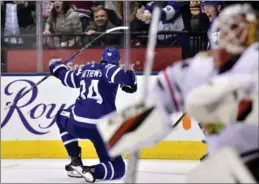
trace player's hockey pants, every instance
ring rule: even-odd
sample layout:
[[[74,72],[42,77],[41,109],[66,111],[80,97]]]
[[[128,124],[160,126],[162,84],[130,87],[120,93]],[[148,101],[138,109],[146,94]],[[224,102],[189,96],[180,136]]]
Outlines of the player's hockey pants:
[[[96,179],[103,179],[107,180],[114,179],[118,179],[124,176],[125,172],[125,164],[123,160],[122,155],[114,158],[110,158],[106,150],[105,146],[97,129],[95,125],[91,128],[79,126],[77,122],[70,116],[71,110],[63,110],[57,114],[56,119],[57,125],[60,131],[61,138],[68,153],[71,157],[75,156],[79,156],[81,153],[81,149],[78,143],[78,139],[89,139],[93,144],[95,148],[99,158],[101,164],[94,165],[95,170],[94,174],[95,174]]]

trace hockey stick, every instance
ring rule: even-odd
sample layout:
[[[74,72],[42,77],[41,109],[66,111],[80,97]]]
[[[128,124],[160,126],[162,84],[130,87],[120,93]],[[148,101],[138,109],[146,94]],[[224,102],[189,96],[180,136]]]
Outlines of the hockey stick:
[[[152,20],[151,25],[149,31],[149,38],[147,47],[146,58],[146,64],[144,72],[144,86],[143,95],[141,99],[142,99],[144,102],[148,94],[149,81],[152,70],[153,65],[155,48],[157,39],[158,25],[160,18],[160,8],[156,7],[155,7],[153,12],[152,13]],[[135,183],[136,181],[136,175],[138,163],[139,155],[139,150],[138,152],[134,152],[129,154],[128,162],[127,171],[124,183]]]
[[[95,38],[82,48],[76,53],[72,56],[66,60],[65,59],[64,64],[66,64],[73,60],[75,58],[82,53],[82,52],[90,47],[91,47],[94,42],[102,37],[107,34],[118,30],[125,30],[129,28],[130,27],[124,26],[120,26],[118,27],[112,28],[107,30]],[[22,98],[40,84],[44,81],[49,77],[52,75],[50,74],[48,74],[48,75],[44,77],[34,85],[23,93],[20,97],[17,98],[12,102],[7,103],[5,108],[3,109],[7,110],[8,109],[15,104]]]

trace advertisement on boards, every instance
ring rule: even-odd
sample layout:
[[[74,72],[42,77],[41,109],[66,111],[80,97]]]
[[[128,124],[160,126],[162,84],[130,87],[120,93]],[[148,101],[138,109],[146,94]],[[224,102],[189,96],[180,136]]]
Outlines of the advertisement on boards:
[[[63,86],[59,80],[53,77],[51,77],[35,88],[23,98],[19,100],[17,104],[13,105],[11,108],[6,110],[2,108],[1,115],[1,136],[2,140],[60,140],[59,132],[55,123],[55,116],[57,112],[63,109],[68,109],[73,107],[75,101],[79,94],[79,89],[70,88]],[[1,107],[6,107],[6,103],[11,102],[21,95],[24,91],[37,83],[44,76],[2,76],[1,81]],[[203,140],[203,135],[197,123],[189,117],[187,115],[180,127],[167,137],[167,140]],[[119,110],[137,101],[141,98],[142,88],[140,88],[136,93],[130,94],[119,90],[117,95],[116,102],[117,109]],[[138,83],[141,85],[143,82],[143,76],[137,76]],[[175,117],[176,122],[181,115],[180,114]],[[152,76],[151,80],[155,80],[156,76]],[[158,121],[155,118],[154,121]]]
[[[7,50],[7,72],[12,73],[16,73],[37,72],[37,54],[38,54],[37,50]],[[181,48],[175,47],[171,48],[156,48],[155,52],[155,56],[153,70],[155,72],[160,71],[177,61],[179,61],[182,57],[182,52]],[[88,49],[83,52],[79,55],[71,62],[66,65],[70,68],[74,68],[75,69],[82,66],[87,63],[100,62],[102,51],[103,53],[103,48],[97,48],[95,49]],[[62,60],[66,60],[76,53],[79,50],[71,49],[44,49],[43,54],[43,72],[49,72],[48,67],[49,60],[53,58],[61,58]],[[146,48],[131,48],[130,53],[130,65],[132,70],[140,72],[144,69],[146,53]],[[124,58],[124,49],[119,49],[121,56],[120,62],[123,68],[125,59]]]

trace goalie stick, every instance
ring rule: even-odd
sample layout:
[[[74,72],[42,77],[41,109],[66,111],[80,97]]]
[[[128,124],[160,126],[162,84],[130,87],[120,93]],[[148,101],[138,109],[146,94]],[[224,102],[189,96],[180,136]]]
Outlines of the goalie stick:
[[[146,64],[144,74],[144,86],[143,95],[141,99],[145,102],[148,92],[149,81],[152,69],[154,58],[154,54],[157,38],[158,26],[160,18],[160,8],[156,7],[155,7],[153,12],[152,15],[152,20],[151,25],[149,31],[149,38],[147,47],[146,58]],[[136,176],[137,168],[138,164],[139,152],[132,152],[134,153],[129,153],[129,155],[127,169],[126,175],[124,183],[136,183]]]
[[[82,48],[76,53],[72,56],[66,60],[65,59],[64,64],[66,64],[73,60],[75,58],[79,55],[85,50],[92,46],[93,43],[98,40],[105,35],[115,31],[121,30],[125,30],[129,28],[130,27],[124,26],[120,26],[118,27],[112,28],[107,30],[95,38]],[[5,108],[3,109],[7,110],[8,109],[15,104],[27,94],[44,81],[52,75],[50,74],[44,77],[34,85],[23,93],[22,93],[20,97],[17,98],[12,102],[7,103]]]

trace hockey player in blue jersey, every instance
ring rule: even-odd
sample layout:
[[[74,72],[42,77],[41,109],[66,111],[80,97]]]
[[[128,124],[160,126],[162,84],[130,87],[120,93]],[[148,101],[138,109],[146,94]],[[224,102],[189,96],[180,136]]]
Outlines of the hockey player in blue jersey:
[[[125,72],[119,65],[120,55],[118,49],[111,47],[106,47],[102,55],[101,64],[90,64],[86,65],[80,70],[69,71],[67,67],[60,61],[56,61],[49,66],[51,73],[56,77],[61,80],[62,84],[68,87],[75,88],[80,88],[80,93],[72,109],[64,110],[57,113],[56,118],[57,125],[60,131],[60,135],[71,161],[65,168],[69,177],[83,177],[88,182],[93,182],[97,179],[110,180],[122,178],[125,173],[125,165],[122,156],[114,158],[110,158],[107,152],[104,144],[97,130],[96,125],[101,117],[111,112],[116,111],[115,100],[117,92],[119,86],[121,86],[122,90],[128,93],[134,93],[137,89],[137,85],[134,73],[130,71]],[[89,139],[93,144],[99,157],[100,163],[92,166],[84,166],[81,159],[81,149],[78,143],[78,139]]]

